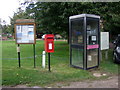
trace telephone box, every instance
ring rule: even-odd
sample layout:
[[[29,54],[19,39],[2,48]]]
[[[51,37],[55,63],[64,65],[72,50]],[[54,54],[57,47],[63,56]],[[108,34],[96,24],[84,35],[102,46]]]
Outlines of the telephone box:
[[[55,52],[54,51],[54,35],[52,34],[49,34],[45,35],[45,51],[49,53]]]
[[[99,24],[100,16],[95,15],[91,14],[79,14],[81,15],[70,16],[69,19],[69,32],[70,48],[70,65],[77,68],[80,68],[85,70],[97,67],[99,66],[100,54],[100,35]]]

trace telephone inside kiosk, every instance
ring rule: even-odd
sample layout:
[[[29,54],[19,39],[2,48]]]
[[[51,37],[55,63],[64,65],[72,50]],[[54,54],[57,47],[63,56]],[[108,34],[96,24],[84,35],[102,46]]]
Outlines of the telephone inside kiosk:
[[[88,25],[87,28],[87,44],[89,45],[93,45],[97,44],[97,39],[96,30],[92,30],[90,25]]]

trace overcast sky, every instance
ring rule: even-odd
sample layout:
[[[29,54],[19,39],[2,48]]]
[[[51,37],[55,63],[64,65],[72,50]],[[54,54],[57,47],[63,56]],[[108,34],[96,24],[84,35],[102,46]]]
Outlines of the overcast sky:
[[[15,11],[16,13],[18,6],[19,8],[19,0],[0,0],[0,18],[1,18],[3,22],[4,19],[7,23],[5,24],[9,24],[10,22],[9,16],[12,17],[14,13]]]

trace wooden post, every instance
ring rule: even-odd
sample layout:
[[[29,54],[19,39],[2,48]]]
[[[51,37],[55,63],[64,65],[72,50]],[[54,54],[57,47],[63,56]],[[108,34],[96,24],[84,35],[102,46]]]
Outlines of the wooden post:
[[[105,59],[108,60],[108,50],[106,50],[105,53]]]

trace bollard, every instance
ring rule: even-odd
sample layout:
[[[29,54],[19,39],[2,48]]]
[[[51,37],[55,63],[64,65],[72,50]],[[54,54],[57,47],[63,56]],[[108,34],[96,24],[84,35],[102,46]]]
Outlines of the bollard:
[[[42,67],[45,68],[45,51],[43,51],[42,54]]]

